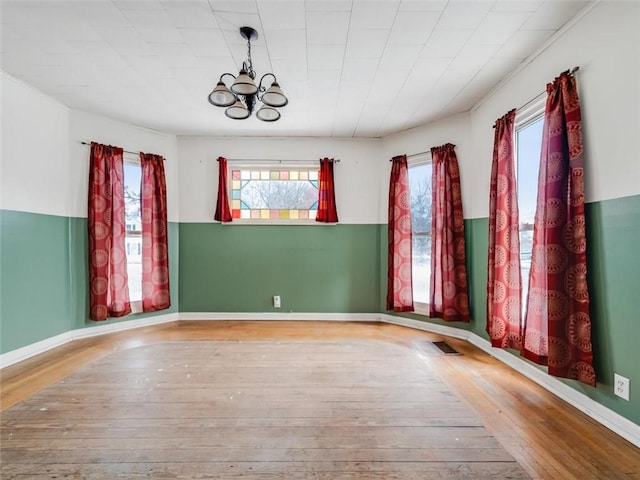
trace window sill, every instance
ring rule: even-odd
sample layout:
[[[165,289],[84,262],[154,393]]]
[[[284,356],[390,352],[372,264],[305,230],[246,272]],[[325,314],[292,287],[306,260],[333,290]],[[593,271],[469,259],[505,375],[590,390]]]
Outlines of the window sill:
[[[429,311],[430,307],[428,303],[426,303],[414,302],[414,312],[412,313],[424,316],[429,316]]]
[[[331,226],[338,225],[338,223],[329,223],[317,222],[313,220],[295,220],[291,221],[283,220],[235,220],[231,222],[217,222],[224,226],[244,226],[248,225],[252,226],[263,225],[277,225],[300,226]]]
[[[134,300],[130,301],[131,308],[131,312],[132,314],[143,313],[142,301],[140,300]]]

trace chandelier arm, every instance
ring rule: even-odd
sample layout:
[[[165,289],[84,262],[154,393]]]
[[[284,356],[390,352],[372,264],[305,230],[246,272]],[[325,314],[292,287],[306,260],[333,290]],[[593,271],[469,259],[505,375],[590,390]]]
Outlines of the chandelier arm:
[[[265,77],[269,76],[273,77],[273,82],[277,82],[277,78],[274,74],[269,72],[269,73],[264,74],[261,78],[259,82],[258,89],[258,94],[266,92],[266,88],[267,87],[263,86],[263,81]],[[260,94],[259,99],[261,99],[261,95]]]
[[[224,73],[220,76],[219,81],[223,81],[223,78],[226,76],[231,76],[234,80],[235,82],[236,76],[230,73],[226,72],[227,73]]]

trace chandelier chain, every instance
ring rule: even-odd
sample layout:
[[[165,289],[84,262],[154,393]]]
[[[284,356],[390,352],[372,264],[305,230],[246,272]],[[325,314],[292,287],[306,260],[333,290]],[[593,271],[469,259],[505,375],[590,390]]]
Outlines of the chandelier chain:
[[[250,37],[247,41],[247,61],[243,63],[245,64],[245,69],[250,77],[255,80],[256,75],[254,69],[253,71],[251,52],[251,42]]]

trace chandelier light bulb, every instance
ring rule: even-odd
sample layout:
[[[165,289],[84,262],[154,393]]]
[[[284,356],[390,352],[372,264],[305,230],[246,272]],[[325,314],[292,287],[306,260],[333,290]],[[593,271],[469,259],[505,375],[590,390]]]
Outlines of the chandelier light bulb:
[[[208,99],[211,104],[217,106],[222,107],[226,107],[232,105],[236,102],[236,98],[234,94],[228,89],[224,83],[220,80],[212,91],[209,95]]]
[[[261,99],[264,104],[274,107],[281,107],[285,106],[288,102],[288,100],[282,91],[278,83],[274,81],[269,89],[262,95]]]
[[[263,121],[268,122],[273,122],[278,120],[281,116],[280,112],[275,108],[267,105],[263,105],[256,113],[257,118]]]
[[[242,120],[248,118],[251,113],[241,101],[237,100],[232,106],[228,107],[225,111],[226,116],[230,118],[238,120]]]

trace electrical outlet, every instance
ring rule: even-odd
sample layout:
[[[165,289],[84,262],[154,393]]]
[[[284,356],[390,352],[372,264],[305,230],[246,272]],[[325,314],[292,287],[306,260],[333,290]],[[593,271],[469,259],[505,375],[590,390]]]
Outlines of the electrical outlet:
[[[274,297],[273,295],[273,304],[274,308],[280,308],[281,306],[281,299],[279,295],[275,295]]]
[[[630,385],[630,381],[629,379],[617,374],[614,374],[614,394],[628,401],[629,401]]]

